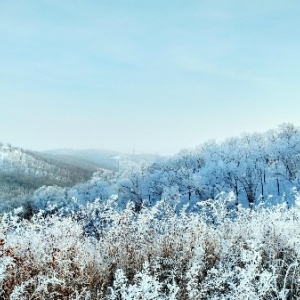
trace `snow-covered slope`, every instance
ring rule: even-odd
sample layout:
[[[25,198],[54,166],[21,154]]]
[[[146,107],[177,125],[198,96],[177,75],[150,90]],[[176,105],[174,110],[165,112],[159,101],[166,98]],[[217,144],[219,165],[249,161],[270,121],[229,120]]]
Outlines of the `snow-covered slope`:
[[[66,183],[77,182],[88,179],[93,173],[98,170],[97,166],[80,166],[75,163],[65,162],[54,157],[48,156],[38,152],[25,150],[19,148],[8,146],[0,146],[0,172],[11,173],[16,173],[26,175],[41,177],[46,177]]]
[[[6,145],[0,145],[0,212],[8,210],[21,204],[27,199],[31,198],[33,192],[43,186],[57,186],[58,189],[86,182],[91,179],[94,173],[99,171],[103,172],[108,171],[120,171],[128,163],[138,164],[155,160],[158,156],[149,154],[122,154],[112,151],[92,149],[82,150],[56,150],[44,152],[30,151]]]
[[[70,186],[88,180],[99,168],[91,164],[85,165],[75,162],[67,162],[52,156],[37,152],[25,150],[10,146],[0,145],[0,211],[9,209],[16,206],[19,202],[22,203],[26,197],[29,197],[33,192],[35,190],[44,185]]]
[[[0,149],[0,168],[1,172],[13,173],[17,173],[36,176],[46,176],[60,180],[63,180],[68,174],[67,170],[64,172],[55,166],[43,160],[38,159],[28,152],[17,148],[5,146],[1,146]]]

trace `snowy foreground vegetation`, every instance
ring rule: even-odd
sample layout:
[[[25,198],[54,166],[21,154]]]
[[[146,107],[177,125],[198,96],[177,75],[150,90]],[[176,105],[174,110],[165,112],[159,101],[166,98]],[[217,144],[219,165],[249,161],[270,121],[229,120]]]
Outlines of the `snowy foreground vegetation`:
[[[300,129],[290,124],[284,124],[263,134],[247,134],[218,143],[212,141],[192,150],[185,150],[170,158],[160,158],[153,163],[137,163],[124,159],[119,161],[117,171],[102,170],[95,172],[91,179],[72,186],[41,186],[18,202],[21,206],[9,212],[2,208],[0,231],[0,299],[206,299],[287,299],[300,299],[300,195]]]
[[[59,213],[50,216],[34,215],[30,221],[6,213],[2,218],[2,231],[0,237],[0,299],[173,299],[298,299],[300,295],[300,229],[299,222],[300,218],[299,195],[294,207],[287,209],[286,204],[270,207],[253,209],[238,207],[234,210],[228,209],[235,200],[234,195],[220,195],[217,199],[199,202],[199,212],[187,213],[184,208],[178,214],[166,201],[161,201],[151,208],[143,208],[137,213],[130,204],[123,210],[119,210],[114,207],[115,197],[105,203],[97,201],[81,208],[78,212],[63,218]],[[95,238],[92,232],[97,233]]]

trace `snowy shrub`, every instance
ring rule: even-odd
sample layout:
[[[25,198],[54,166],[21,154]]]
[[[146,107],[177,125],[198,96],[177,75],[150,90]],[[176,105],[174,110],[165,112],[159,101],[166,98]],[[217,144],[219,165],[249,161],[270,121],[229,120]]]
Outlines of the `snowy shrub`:
[[[42,213],[35,214],[29,221],[11,213],[3,215],[1,219],[0,232],[0,299],[7,299],[180,299],[226,299],[230,300],[243,299],[265,300],[270,299],[300,299],[300,211],[298,195],[295,207],[289,208],[285,205],[253,209],[238,206],[228,209],[235,202],[232,194],[226,195],[222,194],[216,199],[199,203],[199,212],[188,212],[185,206],[179,213],[165,199],[150,208],[142,207],[138,214],[134,208],[134,204],[128,204],[124,210],[117,209],[116,196],[105,202],[99,200],[82,206],[71,214],[67,215],[59,213],[48,216]]]
[[[165,293],[163,290],[164,284],[157,279],[156,276],[151,276],[149,273],[149,267],[148,263],[145,263],[143,270],[134,275],[133,282],[132,284],[128,284],[128,280],[124,273],[121,269],[116,270],[115,275],[115,279],[113,283],[113,287],[109,290],[111,294],[108,297],[109,300],[113,300],[122,299],[126,300],[133,299],[142,299],[146,300],[159,299],[161,300],[166,299],[176,299],[176,295],[178,291],[178,287],[176,285],[173,280],[173,285],[167,285],[168,290]]]

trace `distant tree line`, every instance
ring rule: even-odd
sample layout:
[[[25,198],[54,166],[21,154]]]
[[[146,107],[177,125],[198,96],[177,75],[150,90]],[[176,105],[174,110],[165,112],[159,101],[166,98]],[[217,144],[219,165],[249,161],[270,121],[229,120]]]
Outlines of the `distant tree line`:
[[[74,197],[81,203],[92,201],[96,198],[103,200],[107,199],[112,195],[117,195],[119,208],[125,207],[128,202],[134,202],[137,211],[143,206],[153,206],[157,201],[164,199],[169,202],[177,203],[178,208],[185,204],[189,205],[190,209],[194,209],[197,202],[210,198],[214,199],[220,192],[233,192],[236,198],[236,205],[240,204],[246,207],[253,207],[260,204],[266,206],[285,201],[288,206],[293,205],[295,191],[300,187],[300,129],[292,124],[282,124],[276,129],[260,134],[244,134],[239,137],[232,138],[220,143],[210,141],[192,150],[183,150],[177,155],[167,160],[158,160],[151,164],[136,164],[130,161],[121,161],[119,172],[97,172],[92,179],[69,188],[55,187],[35,190],[34,200],[35,209],[47,207],[46,203],[61,203],[55,207],[67,206]],[[58,197],[56,202],[56,197],[48,196],[52,193]]]

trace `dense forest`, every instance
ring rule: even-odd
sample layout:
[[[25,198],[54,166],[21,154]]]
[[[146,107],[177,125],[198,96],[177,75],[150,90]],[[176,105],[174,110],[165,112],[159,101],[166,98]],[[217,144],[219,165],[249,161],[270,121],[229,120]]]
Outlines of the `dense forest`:
[[[233,192],[236,198],[235,206],[240,205],[252,208],[258,205],[268,206],[273,204],[285,202],[288,206],[292,206],[295,199],[294,195],[300,184],[300,129],[291,124],[282,124],[275,130],[271,130],[265,133],[246,134],[220,142],[210,141],[194,149],[183,150],[173,157],[167,158],[160,158],[152,163],[137,163],[124,159],[119,162],[119,171],[101,170],[95,173],[91,179],[71,187],[45,186],[36,190],[30,202],[35,211],[49,207],[59,209],[72,203],[74,198],[81,204],[98,199],[102,201],[115,194],[119,208],[125,207],[128,202],[134,202],[137,211],[143,206],[153,206],[158,201],[164,199],[168,202],[174,202],[179,210],[183,205],[188,204],[190,210],[197,209],[197,203],[210,198],[214,199],[221,193]]]
[[[33,177],[32,192],[11,206],[11,212],[2,211],[0,230],[0,299],[229,299],[299,299],[300,264],[299,260],[300,248],[299,230],[300,208],[299,180],[300,176],[300,129],[291,124],[282,124],[278,128],[264,133],[246,134],[220,142],[210,141],[193,149],[183,150],[173,157],[159,157],[154,161],[137,162],[124,157],[118,157],[118,169],[99,168],[84,178],[79,176],[70,184],[71,173],[64,178],[64,170],[68,170],[63,163],[43,160],[43,174],[37,167]],[[12,174],[20,181],[19,185],[24,186],[23,178],[29,170],[29,157],[24,155],[21,169],[6,153],[12,164],[3,163],[3,171]],[[5,180],[14,191],[15,178],[7,176]],[[45,177],[56,181],[45,184],[40,180]]]

